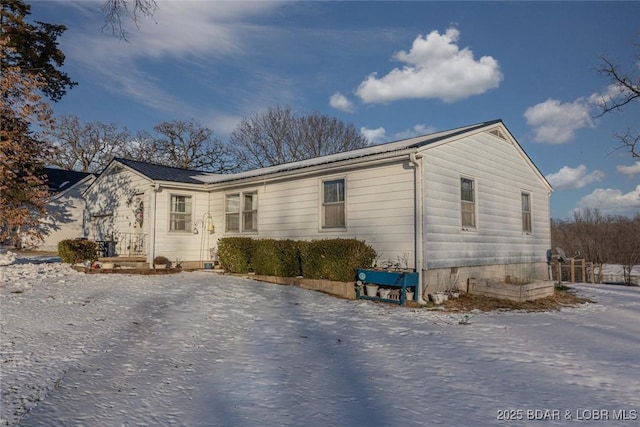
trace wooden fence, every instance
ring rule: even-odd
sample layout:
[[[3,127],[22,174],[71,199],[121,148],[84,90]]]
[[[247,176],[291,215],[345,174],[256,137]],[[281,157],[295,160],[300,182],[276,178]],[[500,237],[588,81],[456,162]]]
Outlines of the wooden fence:
[[[602,283],[602,266],[594,265],[594,262],[588,262],[584,259],[571,258],[563,262],[559,262],[558,258],[554,257],[550,265],[551,276],[553,280],[557,282],[559,281],[575,283]],[[596,267],[600,273],[596,275]]]

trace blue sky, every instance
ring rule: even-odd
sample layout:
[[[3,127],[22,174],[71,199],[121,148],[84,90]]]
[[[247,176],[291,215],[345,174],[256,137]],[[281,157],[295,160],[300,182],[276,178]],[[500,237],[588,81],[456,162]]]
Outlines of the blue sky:
[[[640,103],[626,106],[621,112],[599,117],[595,100],[608,93],[608,81],[595,71],[603,54],[627,69],[640,73],[635,43],[640,43],[640,2],[265,2],[161,1],[154,18],[141,21],[138,29],[129,23],[127,43],[102,30],[101,1],[37,1],[32,4],[32,18],[69,27],[59,41],[67,57],[64,69],[79,85],[53,107],[56,115],[75,114],[83,121],[115,123],[133,130],[148,130],[163,121],[193,119],[213,129],[217,137],[224,141],[241,119],[276,105],[289,106],[295,111],[323,113],[353,124],[373,142],[380,143],[501,118],[555,189],[551,199],[552,218],[569,218],[575,208],[596,207],[606,214],[633,214],[640,211],[640,164],[628,151],[616,150],[615,132],[640,127]]]

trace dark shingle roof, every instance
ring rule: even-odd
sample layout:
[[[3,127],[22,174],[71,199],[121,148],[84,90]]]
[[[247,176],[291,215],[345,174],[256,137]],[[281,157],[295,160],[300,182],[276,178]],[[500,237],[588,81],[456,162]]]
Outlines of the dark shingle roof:
[[[45,167],[44,170],[49,191],[52,193],[59,193],[69,188],[90,175],[93,175],[90,173],[81,172]]]
[[[149,178],[153,180],[188,183],[203,184],[203,181],[192,178],[194,176],[209,174],[208,172],[195,170],[191,170],[172,167],[150,163],[120,158],[116,158],[115,160],[131,168]]]

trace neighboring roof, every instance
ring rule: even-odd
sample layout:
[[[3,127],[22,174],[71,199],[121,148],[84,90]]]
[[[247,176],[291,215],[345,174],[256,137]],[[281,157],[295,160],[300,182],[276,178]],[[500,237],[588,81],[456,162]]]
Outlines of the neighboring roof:
[[[195,179],[194,176],[215,176],[215,174],[203,171],[183,169],[150,163],[120,158],[115,158],[114,161],[117,161],[125,165],[152,180],[199,184],[203,184],[204,181],[200,179]]]
[[[329,155],[262,168],[234,174],[210,174],[197,176],[198,182],[215,183],[219,183],[265,175],[273,173],[289,171],[303,168],[370,156],[378,154],[389,153],[412,148],[417,148],[440,141],[444,139],[492,125],[502,123],[500,119],[487,122],[485,122],[435,133],[398,141],[386,143]]]
[[[87,177],[94,174],[89,173],[74,171],[53,168],[45,167],[44,170],[49,191],[52,193],[59,193],[66,190]]]

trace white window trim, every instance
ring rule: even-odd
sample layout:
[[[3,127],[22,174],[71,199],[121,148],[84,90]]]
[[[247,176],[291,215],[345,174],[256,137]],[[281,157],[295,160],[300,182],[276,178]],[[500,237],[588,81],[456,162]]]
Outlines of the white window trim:
[[[175,193],[169,193],[168,202],[168,216],[167,218],[168,222],[167,227],[168,233],[185,234],[191,234],[192,232],[194,221],[194,206],[195,198],[193,194]],[[171,227],[172,203],[172,199],[174,196],[179,197],[183,197],[190,198],[190,209],[191,207],[190,216],[190,223],[185,226],[185,230],[172,230]]]
[[[478,179],[467,175],[460,175],[458,179],[458,210],[460,217],[460,226],[462,232],[474,232],[478,231],[479,227],[478,204]],[[475,226],[466,226],[462,224],[462,179],[465,179],[473,181],[474,202],[474,212]]]
[[[224,194],[224,205],[223,209],[224,219],[224,233],[236,235],[240,234],[251,235],[255,235],[259,233],[259,191],[255,188],[255,190],[230,192]],[[255,194],[258,199],[256,201],[256,207],[255,214],[257,217],[257,229],[246,230],[244,223],[244,196],[249,194]],[[227,213],[226,209],[228,196],[233,196],[235,195],[239,197],[238,223],[239,229],[237,230],[227,230]]]
[[[240,213],[241,217],[240,228],[242,233],[249,234],[254,234],[258,233],[259,204],[258,194],[257,189],[253,191],[242,192],[241,194]],[[245,197],[248,195],[254,195],[256,198],[256,209],[251,211],[246,211],[244,208]],[[246,212],[254,212],[256,225],[256,229],[247,229],[244,218]]]
[[[347,190],[347,177],[344,175],[339,175],[337,176],[324,177],[320,179],[318,184],[319,192],[318,230],[320,233],[343,232],[347,231],[348,218],[347,197],[348,199]],[[344,213],[345,227],[324,227],[324,183],[328,181],[344,180]]]
[[[224,194],[223,212],[224,214],[224,232],[227,233],[236,234],[240,233],[241,227],[241,201],[242,203],[241,193],[237,192],[233,192],[231,193]],[[238,202],[238,230],[228,230],[228,226],[227,215],[228,215],[227,208],[228,198],[231,196],[238,196],[239,201]]]
[[[533,235],[533,202],[532,191],[528,190],[521,189],[520,194],[521,227],[521,231],[523,235]],[[524,213],[522,209],[522,195],[526,193],[529,197],[529,222],[530,230],[524,230],[524,222],[522,217]]]

